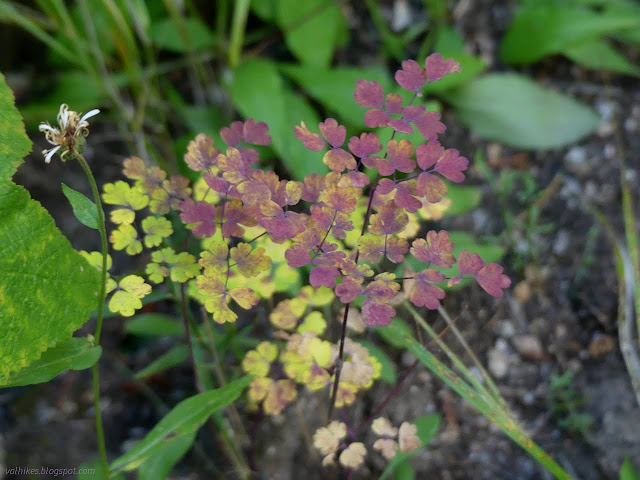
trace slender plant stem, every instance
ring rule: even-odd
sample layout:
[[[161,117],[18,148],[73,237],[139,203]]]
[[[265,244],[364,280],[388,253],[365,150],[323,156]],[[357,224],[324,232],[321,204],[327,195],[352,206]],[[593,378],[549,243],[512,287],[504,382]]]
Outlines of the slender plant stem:
[[[216,420],[212,417],[208,423],[213,436],[221,443],[223,448],[233,464],[238,469],[238,473],[241,478],[246,479],[250,477],[250,470],[230,436],[222,420]],[[191,358],[193,371],[194,371],[195,383],[197,391],[201,393],[205,391],[204,383],[201,380],[197,365],[197,363],[193,348],[188,311],[188,301],[185,289],[185,283],[180,283],[180,301],[184,327]]]
[[[391,400],[395,397],[402,388],[404,383],[409,376],[415,369],[419,363],[419,359],[416,359],[403,375],[394,387],[380,404],[377,408],[350,433],[354,435],[364,428],[379,415]]]
[[[90,184],[96,206],[98,217],[98,229],[100,233],[102,257],[101,285],[97,305],[97,315],[96,328],[94,336],[95,345],[99,346],[103,320],[104,306],[106,293],[107,265],[108,246],[106,233],[105,216],[96,182],[88,164],[85,159],[81,154],[74,150],[74,155],[80,164]],[[98,446],[100,454],[100,460],[105,479],[109,480],[110,476],[106,452],[106,447],[100,407],[99,373],[97,361],[92,368],[93,393],[96,427],[96,434]]]
[[[250,1],[248,0],[236,0],[233,13],[231,33],[231,39],[229,49],[229,66],[234,69],[239,63],[241,56],[244,36]]]

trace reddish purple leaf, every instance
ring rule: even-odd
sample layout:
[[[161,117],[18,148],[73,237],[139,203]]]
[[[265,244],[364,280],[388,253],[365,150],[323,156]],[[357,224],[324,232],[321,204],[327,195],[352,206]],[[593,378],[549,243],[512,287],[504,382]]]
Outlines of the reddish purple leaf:
[[[426,170],[434,166],[444,153],[445,149],[440,144],[437,140],[432,140],[426,144],[422,144],[417,147],[416,152],[417,163],[422,170]]]
[[[382,195],[386,195],[390,193],[394,190],[396,186],[396,182],[390,179],[381,179],[378,184],[377,190],[376,191]]]
[[[407,60],[402,62],[402,69],[396,71],[394,78],[401,87],[412,92],[419,93],[426,81],[426,74],[425,70],[421,68],[417,62],[413,60]]]
[[[476,276],[476,280],[485,291],[490,295],[498,298],[503,296],[503,289],[507,288],[511,285],[511,281],[509,277],[503,273],[503,267],[495,263],[491,263],[481,268]]]
[[[359,138],[355,136],[351,137],[348,144],[349,149],[357,158],[364,158],[377,153],[382,149],[382,145],[380,143],[378,135],[374,133],[362,133]]]
[[[243,122],[239,121],[236,121],[231,123],[230,127],[225,127],[220,130],[220,134],[223,141],[230,147],[235,147],[243,141]]]
[[[338,284],[335,288],[335,294],[339,297],[341,302],[345,304],[349,303],[359,297],[362,293],[362,285],[357,281],[353,278],[345,275],[342,279],[342,283]]]
[[[268,126],[265,122],[260,122],[256,123],[253,119],[247,119],[244,124],[243,129],[243,135],[245,142],[255,145],[261,145],[265,146],[270,144],[272,138],[267,134]]]
[[[359,79],[355,85],[354,97],[357,104],[366,108],[381,108],[383,104],[383,100],[384,94],[382,86],[378,83],[374,81],[367,81],[363,79]]]
[[[437,232],[431,229],[427,234],[425,239],[415,239],[411,248],[411,254],[417,259],[426,263],[431,263],[436,266],[447,268],[451,267],[455,262],[455,258],[451,253],[455,245],[450,240],[449,233],[444,230]]]
[[[423,116],[426,112],[426,108],[422,105],[416,106],[408,106],[402,110],[402,116],[404,120],[412,122],[418,119]]]
[[[213,190],[224,195],[229,193],[232,187],[231,183],[221,177],[216,176],[208,172],[203,175],[203,177],[208,186]]]
[[[394,308],[387,304],[379,303],[372,299],[366,299],[363,303],[361,312],[363,321],[368,325],[372,327],[381,326],[386,326],[390,324],[392,318],[397,314]]]
[[[468,159],[459,155],[459,151],[455,149],[447,149],[444,153],[438,160],[434,169],[436,171],[451,181],[457,183],[464,181],[465,176],[462,172],[467,169],[469,163]]]
[[[434,310],[440,308],[440,301],[445,297],[445,292],[439,287],[432,283],[439,283],[445,280],[445,275],[438,271],[433,269],[427,269],[415,276],[415,285],[410,295],[410,299],[413,304],[419,307],[425,306],[429,309]]]
[[[381,302],[385,301],[389,301],[395,297],[401,286],[391,278],[384,277],[391,274],[382,274],[377,276],[375,280],[367,285],[364,294],[369,297]],[[392,277],[396,276],[391,275]]]
[[[294,126],[294,131],[295,135],[303,144],[307,149],[314,151],[319,151],[323,149],[326,145],[324,140],[320,134],[314,133],[308,130],[304,122],[301,122],[301,126]]]
[[[416,184],[415,179],[397,184],[394,199],[395,204],[400,208],[404,209],[411,213],[414,213],[422,207],[422,202],[415,197],[416,191]]]
[[[437,135],[446,132],[446,127],[440,120],[441,117],[439,113],[431,111],[426,113],[413,121],[414,124],[418,129],[423,137],[428,140],[437,140]]]
[[[406,173],[410,173],[414,171],[415,167],[415,161],[411,159],[414,151],[413,145],[406,139],[399,140],[401,141],[391,140],[387,141],[387,155],[394,169]]]
[[[405,239],[393,237],[387,240],[387,256],[391,262],[396,263],[400,263],[404,261],[404,255],[409,251],[409,247],[408,243]]]
[[[338,269],[333,266],[320,266],[312,268],[309,279],[310,283],[314,288],[318,288],[322,286],[329,288],[334,288],[336,282],[336,278],[340,275]]]
[[[429,173],[422,172],[418,177],[416,187],[417,195],[426,199],[430,203],[436,203],[440,202],[443,196],[447,194],[447,188],[443,181],[438,177]]]
[[[395,170],[394,166],[386,159],[380,157],[374,156],[363,158],[362,162],[367,168],[372,169],[378,169],[379,176],[388,176],[393,174]],[[389,193],[392,189],[385,193]],[[383,192],[379,190],[381,194]]]
[[[460,275],[475,275],[481,270],[484,265],[484,262],[478,254],[472,254],[466,250],[462,250],[458,258],[458,267]]]
[[[375,235],[386,235],[399,233],[404,229],[408,222],[408,216],[402,209],[398,208],[393,201],[389,201],[380,208],[377,214],[371,215],[369,227],[368,228],[369,232]]]
[[[225,203],[224,210],[224,217],[222,225],[222,232],[224,237],[228,238],[232,236],[241,238],[245,231],[240,225],[252,226],[256,226],[255,215],[246,212],[251,209],[248,207],[243,207],[242,203],[238,200]]]
[[[271,236],[279,239],[292,238],[305,230],[306,226],[307,216],[305,215],[290,211],[285,212],[279,205],[272,201],[260,206],[260,210],[263,216],[258,222],[261,226],[265,228]]]
[[[178,207],[181,211],[180,218],[186,224],[194,224],[191,229],[194,235],[201,237],[210,237],[214,235],[216,230],[216,207],[204,201],[194,202],[190,197],[180,202]]]
[[[286,250],[285,257],[289,266],[293,268],[298,268],[310,264],[310,258],[309,251],[301,245],[296,245]]]
[[[385,99],[385,110],[388,114],[395,115],[401,114],[403,110],[403,101],[402,97],[398,94],[392,93],[388,93]]]
[[[439,80],[444,76],[451,73],[457,73],[461,71],[461,68],[458,62],[452,59],[443,60],[442,54],[435,53],[428,56],[425,60],[425,65],[426,75],[429,81],[432,82]]]
[[[370,128],[384,127],[389,123],[390,119],[389,115],[381,109],[372,109],[374,110],[369,110],[365,113],[364,122],[366,126]]]
[[[315,173],[305,177],[304,181],[303,190],[301,198],[307,202],[316,202],[321,192],[324,188],[325,184],[325,177],[321,175]]]
[[[352,170],[356,168],[357,164],[353,156],[345,150],[341,148],[333,148],[328,150],[323,157],[323,163],[329,167],[333,172],[341,172],[345,169]]]
[[[332,118],[328,118],[323,122],[319,122],[319,129],[322,134],[332,147],[337,148],[342,146],[345,141],[346,137],[346,127],[338,124],[336,120]]]
[[[413,128],[410,123],[404,120],[400,119],[393,119],[388,122],[388,126],[394,130],[401,133],[410,134],[413,132]]]
[[[345,174],[341,179],[339,183],[340,186],[352,186],[358,188],[362,188],[370,183],[370,179],[365,173],[358,171],[352,171]]]

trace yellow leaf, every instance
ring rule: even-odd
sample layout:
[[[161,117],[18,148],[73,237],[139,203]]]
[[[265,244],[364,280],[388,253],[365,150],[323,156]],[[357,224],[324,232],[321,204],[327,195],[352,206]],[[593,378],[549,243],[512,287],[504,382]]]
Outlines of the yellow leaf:
[[[151,292],[151,286],[145,283],[143,278],[136,275],[129,275],[119,282],[118,289],[114,294],[111,299],[108,306],[109,310],[115,313],[119,313],[123,316],[130,316],[134,314],[136,310],[142,307],[142,303],[140,299],[147,295]]]
[[[265,249],[260,247],[253,250],[250,244],[244,243],[240,243],[237,247],[233,247],[230,252],[231,259],[235,262],[240,273],[245,277],[252,277],[256,276],[261,272],[268,269],[271,264],[271,259],[264,255]]]
[[[170,221],[164,217],[147,216],[141,223],[142,229],[146,234],[144,240],[145,246],[149,248],[158,246],[162,243],[163,239],[172,235],[173,229]]]
[[[234,299],[239,306],[245,309],[249,309],[256,305],[259,301],[258,297],[254,293],[252,289],[240,287],[229,291],[229,296]]]
[[[119,226],[117,230],[113,230],[109,238],[115,250],[125,250],[128,255],[136,255],[142,251],[142,244],[138,238],[137,232],[133,226],[124,224]]]

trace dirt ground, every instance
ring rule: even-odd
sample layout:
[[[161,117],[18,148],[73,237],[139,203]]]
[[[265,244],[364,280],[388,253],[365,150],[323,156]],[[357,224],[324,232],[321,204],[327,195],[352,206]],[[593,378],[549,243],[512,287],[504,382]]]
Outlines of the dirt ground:
[[[572,95],[595,108],[604,118],[598,131],[570,148],[514,156],[523,152],[482,142],[460,126],[452,112],[444,113],[448,130],[441,140],[472,158],[477,148],[485,151],[496,172],[514,165],[531,172],[539,189],[554,185],[541,214],[540,224],[552,223],[550,232],[515,239],[517,247],[503,262],[514,285],[500,301],[489,298],[475,287],[448,296],[444,307],[453,315],[460,315],[458,326],[471,346],[496,379],[500,390],[529,435],[578,480],[615,479],[625,454],[640,468],[640,414],[619,348],[617,334],[617,284],[612,252],[604,232],[585,208],[590,203],[601,209],[621,233],[622,225],[619,181],[621,156],[628,163],[625,174],[636,194],[640,189],[640,88],[636,80],[587,72],[559,58],[551,58],[525,71],[547,86]],[[412,461],[418,478],[535,480],[552,478],[534,460],[424,368],[418,367],[400,393],[384,411],[395,424],[435,411],[443,415],[443,427],[433,442]],[[96,458],[89,372],[70,372],[47,384],[0,391],[0,465],[72,467]],[[105,324],[101,378],[107,442],[113,458],[123,452],[155,424],[163,414],[148,397],[123,375],[124,369],[137,370],[161,351],[162,345],[136,345],[122,331],[122,320],[114,317]],[[274,419],[252,418],[246,427],[256,435],[255,462],[261,479],[323,479],[327,477],[309,443],[309,434],[323,424],[327,400],[305,393],[296,405]],[[34,135],[35,151],[15,178],[49,209],[76,248],[97,249],[96,239],[81,232],[59,189],[60,180],[81,190],[81,173],[55,162],[46,168],[38,151],[43,141]],[[496,48],[512,14],[513,2],[470,0],[454,19],[470,50],[488,61],[497,71],[506,69],[496,61]],[[593,424],[586,434],[570,433],[550,410],[550,377],[569,370],[575,371],[574,390],[586,401],[579,411],[590,416]],[[471,169],[468,182],[483,187],[483,201],[476,211],[441,222],[442,228],[466,230],[477,235],[502,235],[504,225],[497,199],[477,170]],[[174,374],[155,377],[150,387],[166,404],[173,404],[192,394],[192,375],[186,365]],[[99,167],[99,184],[119,178],[119,157],[109,143],[88,153]],[[198,455],[191,453],[180,463],[173,478],[233,478],[232,471],[209,472]],[[355,423],[386,395],[390,386],[380,383],[347,414]],[[352,478],[370,478],[383,464],[371,455],[366,467]],[[396,361],[399,374],[412,363],[412,356],[388,349]],[[201,447],[216,461],[218,448],[201,435]],[[376,39],[364,35],[353,41],[377,49]],[[513,263],[535,251],[527,264],[514,270]],[[432,312],[428,318],[440,330],[442,323]],[[362,18],[363,31],[374,31]],[[363,14],[356,7],[350,15]]]

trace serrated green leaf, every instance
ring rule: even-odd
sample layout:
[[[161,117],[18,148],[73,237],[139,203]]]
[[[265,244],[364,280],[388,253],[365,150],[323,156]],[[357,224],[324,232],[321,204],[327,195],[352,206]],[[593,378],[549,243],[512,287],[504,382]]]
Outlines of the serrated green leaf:
[[[598,12],[589,9],[560,5],[556,6],[532,4],[521,9],[505,35],[501,45],[501,57],[506,63],[515,64],[523,64],[532,63],[548,55],[563,52],[567,47],[598,38],[603,35],[608,35],[623,32],[627,30],[640,30],[640,16],[614,11],[605,10]]]
[[[183,327],[169,315],[154,313],[147,313],[137,315],[125,323],[125,332],[132,335],[151,336],[177,336],[183,334]]]
[[[635,76],[640,76],[640,68],[632,63],[608,43],[605,40],[596,38],[573,45],[567,47],[563,52],[566,56],[575,62],[592,69],[608,71]]]
[[[640,480],[640,475],[635,469],[629,457],[626,455],[624,461],[621,467],[619,476],[620,480]]]
[[[42,206],[32,199],[25,189],[12,183],[11,178],[22,159],[30,150],[31,144],[26,136],[20,114],[14,106],[13,96],[4,79],[0,73],[0,340],[0,383],[5,382],[10,375],[39,359],[44,351],[66,339],[87,320],[91,310],[95,308],[100,276],[96,269],[90,266],[83,257],[72,248],[69,242],[57,229],[53,220]]]
[[[422,442],[421,447],[411,452],[405,453],[407,452],[398,451],[388,464],[379,479],[383,480],[390,477],[398,467],[400,465],[407,463],[410,458],[416,454],[430,442],[436,435],[440,427],[441,421],[441,417],[436,414],[430,414],[414,420],[410,422],[417,426],[418,432],[418,436]]]
[[[528,149],[546,149],[559,148],[575,142],[596,129],[600,122],[599,116],[590,108],[567,96],[542,87],[525,76],[511,73],[496,73],[481,76],[458,88],[441,94],[455,109],[458,119],[480,137],[489,140],[495,140],[514,147]]]
[[[83,370],[91,367],[97,362],[101,354],[102,350],[100,346],[95,346],[86,338],[70,338],[47,350],[43,353],[40,359],[30,364],[29,366],[10,376],[7,383],[0,386],[0,388],[29,385],[47,382],[66,370]]]
[[[62,191],[69,201],[73,209],[74,214],[81,223],[89,228],[98,229],[98,218],[97,209],[95,203],[88,198],[83,194],[74,190],[62,182]]]
[[[286,75],[290,77],[317,101],[322,104],[331,112],[335,112],[340,121],[352,125],[359,126],[363,124],[366,109],[356,104],[353,95],[357,79],[365,79],[369,81],[377,81],[387,93],[391,88],[391,81],[386,70],[379,66],[364,68],[336,68],[328,69],[309,66],[287,65],[282,64],[280,68]],[[317,125],[306,125],[315,129]]]
[[[365,347],[369,352],[373,356],[382,364],[380,379],[385,382],[391,384],[395,384],[397,380],[397,375],[395,366],[387,354],[379,347],[370,341],[364,340],[357,340],[358,343]]]
[[[138,475],[138,480],[156,480],[166,478],[176,464],[187,452],[191,447],[195,439],[196,431],[182,436],[166,439],[154,452],[139,468]]]
[[[318,118],[312,108],[300,97],[286,89],[275,65],[267,60],[252,59],[245,62],[235,69],[233,81],[227,86],[236,107],[245,118],[268,122],[269,133],[272,137],[272,146],[284,164],[299,181],[309,174],[326,172],[326,168],[321,159],[321,153],[308,151],[294,135],[294,126],[302,120],[317,124]],[[260,89],[256,85],[256,78],[260,83]]]
[[[158,357],[146,367],[135,374],[135,378],[142,379],[181,364],[187,359],[189,352],[186,345],[179,344],[174,346],[168,351]]]
[[[284,32],[285,42],[294,55],[303,63],[319,67],[327,67],[330,63],[339,39],[344,36],[347,29],[344,17],[337,4],[323,0],[307,0],[302,2],[298,0],[277,0],[276,19],[279,26]]]
[[[204,392],[191,397],[179,403],[137,444],[130,450],[111,464],[110,470],[131,470],[138,467],[163,445],[168,438],[191,434],[199,429],[214,412],[230,404],[238,398],[251,381],[251,376],[245,376],[218,389]]]

